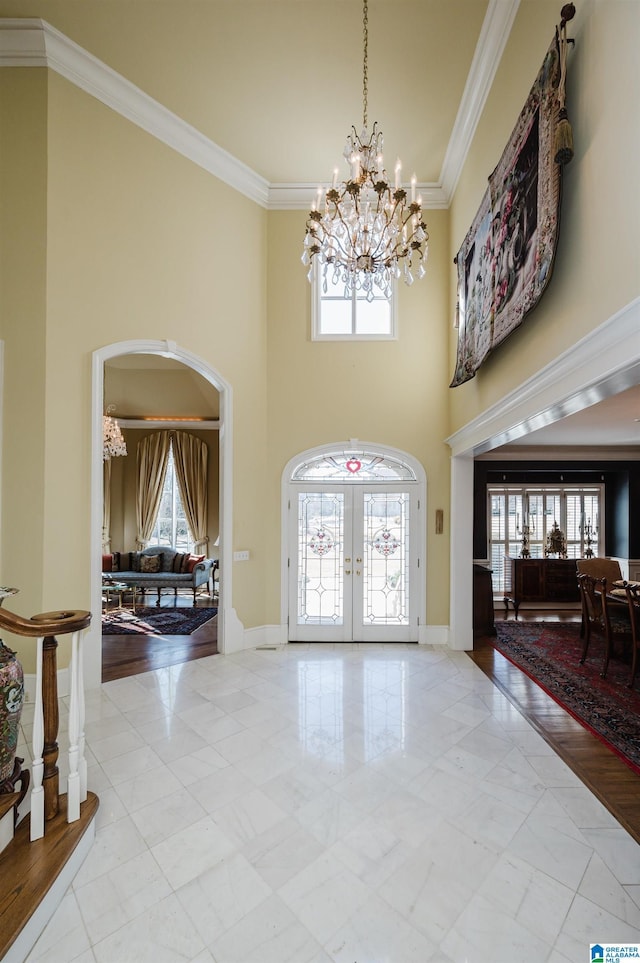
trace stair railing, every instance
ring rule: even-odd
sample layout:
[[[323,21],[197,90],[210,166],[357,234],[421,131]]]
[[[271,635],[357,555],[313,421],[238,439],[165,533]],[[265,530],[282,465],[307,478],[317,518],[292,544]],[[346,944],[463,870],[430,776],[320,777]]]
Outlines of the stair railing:
[[[84,754],[85,744],[84,726],[85,714],[82,654],[82,638],[91,620],[91,613],[83,610],[64,610],[42,613],[26,619],[0,606],[0,628],[19,636],[36,638],[36,674],[34,715],[30,837],[32,841],[44,837],[46,822],[55,817],[59,811],[58,731],[59,723],[57,677],[57,636],[71,634],[71,659],[69,669],[69,773],[67,790],[67,821],[72,822],[80,818],[80,804],[87,799],[87,767]]]

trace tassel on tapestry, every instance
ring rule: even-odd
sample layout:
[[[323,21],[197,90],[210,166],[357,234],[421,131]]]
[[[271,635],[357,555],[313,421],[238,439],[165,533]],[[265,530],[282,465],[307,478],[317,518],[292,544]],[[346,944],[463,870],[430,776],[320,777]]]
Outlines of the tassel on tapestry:
[[[562,7],[561,14],[561,22],[557,36],[561,71],[558,90],[559,113],[555,134],[555,148],[554,159],[556,163],[563,165],[571,161],[574,155],[573,142],[573,134],[565,105],[566,93],[566,62],[568,45],[574,41],[566,39],[566,23],[575,16],[575,7],[572,2]]]

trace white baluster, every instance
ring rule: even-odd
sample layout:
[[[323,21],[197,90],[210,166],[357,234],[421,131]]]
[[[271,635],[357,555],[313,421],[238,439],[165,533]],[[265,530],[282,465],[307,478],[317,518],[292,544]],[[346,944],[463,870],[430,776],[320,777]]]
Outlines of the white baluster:
[[[84,646],[84,640],[87,635],[88,630],[86,629],[79,633],[78,646],[78,671],[77,675],[78,681],[78,764],[80,791],[80,803],[87,800],[87,764],[85,756],[85,702],[83,656]]]
[[[44,790],[43,785],[44,763],[43,755],[44,739],[44,722],[43,699],[43,637],[38,637],[36,643],[36,677],[33,740],[32,786],[31,795],[30,835],[31,841],[44,837]]]
[[[69,719],[68,725],[69,739],[69,771],[67,787],[67,821],[72,822],[80,819],[80,781],[78,769],[79,755],[79,692],[80,686],[78,671],[78,644],[79,632],[73,632],[71,640],[70,684]]]

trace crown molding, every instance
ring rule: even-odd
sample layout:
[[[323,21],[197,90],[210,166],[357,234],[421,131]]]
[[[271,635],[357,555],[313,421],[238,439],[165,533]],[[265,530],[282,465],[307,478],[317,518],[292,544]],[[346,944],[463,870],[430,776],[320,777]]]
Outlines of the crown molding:
[[[269,186],[266,180],[118,73],[43,20],[37,19],[0,19],[0,66],[27,67],[48,67],[96,99],[250,199],[263,206],[267,207]]]
[[[267,206],[269,210],[302,210],[309,212],[311,201],[315,198],[318,186],[317,182],[305,184],[271,184],[269,191],[269,200]],[[417,183],[416,188],[422,198],[422,204],[423,210],[432,209],[446,209],[449,205],[449,200],[445,195],[441,187],[435,183],[423,184]]]
[[[490,0],[476,48],[444,160],[440,178],[441,189],[449,204],[451,201],[500,62],[520,4],[520,0]]]
[[[44,67],[50,69],[248,198],[268,210],[307,210],[317,184],[272,184],[139,88],[42,19],[28,18],[0,18],[0,67]],[[449,206],[521,0],[490,0],[444,161],[439,183],[419,184],[424,209],[445,209]]]

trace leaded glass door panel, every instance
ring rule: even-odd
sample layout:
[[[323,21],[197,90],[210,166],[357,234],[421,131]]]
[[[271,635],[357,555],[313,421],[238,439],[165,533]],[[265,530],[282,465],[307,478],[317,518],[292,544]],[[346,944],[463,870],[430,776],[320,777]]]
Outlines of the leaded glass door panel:
[[[351,597],[345,598],[345,580],[351,573],[350,535],[351,525],[345,525],[345,492],[335,489],[321,490],[319,485],[314,491],[298,491],[295,506],[297,524],[291,528],[297,533],[290,569],[294,582],[290,596],[291,601],[289,622],[293,630],[292,641],[314,640],[320,631],[325,641],[346,641],[351,632]]]
[[[296,533],[290,556],[290,587],[289,638],[293,641],[416,641],[418,630],[416,581],[417,577],[417,540],[414,533],[418,508],[416,491],[406,484],[314,486],[313,490],[293,489],[290,510],[296,517],[290,529]]]

